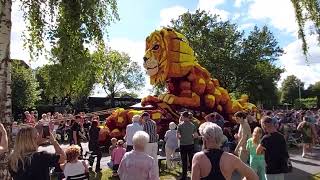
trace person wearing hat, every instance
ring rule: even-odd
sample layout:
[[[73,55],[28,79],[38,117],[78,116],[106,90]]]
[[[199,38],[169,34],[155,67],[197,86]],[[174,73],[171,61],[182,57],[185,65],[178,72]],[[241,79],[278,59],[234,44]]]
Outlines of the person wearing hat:
[[[172,159],[174,155],[176,150],[178,147],[178,143],[177,132],[176,127],[177,127],[175,123],[174,122],[170,122],[169,125],[169,130],[165,133],[164,140],[166,142],[165,147],[166,158],[167,166],[169,169],[174,168],[174,164],[172,163]]]
[[[177,129],[177,137],[180,141],[180,150],[182,162],[182,178],[180,179],[187,179],[188,161],[188,157],[189,159],[189,163],[191,166],[194,152],[194,138],[197,138],[197,129],[196,127],[191,121],[193,117],[192,113],[186,111],[181,114],[180,118],[180,122]]]
[[[128,152],[132,150],[133,148],[133,144],[132,139],[134,134],[138,131],[142,131],[143,129],[143,128],[140,124],[140,115],[134,115],[132,118],[132,124],[127,125],[126,132],[126,134],[124,138],[126,142],[127,147],[126,150]]]

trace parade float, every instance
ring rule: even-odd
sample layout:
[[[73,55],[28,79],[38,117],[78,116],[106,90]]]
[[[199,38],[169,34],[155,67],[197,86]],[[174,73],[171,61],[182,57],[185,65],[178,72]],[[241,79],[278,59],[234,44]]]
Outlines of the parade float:
[[[142,107],[151,107],[143,110],[129,109],[124,109],[120,108],[116,110],[106,119],[106,123],[102,133],[104,137],[108,136],[113,137],[123,137],[125,134],[125,128],[131,121],[132,116],[136,114],[140,114],[144,111],[150,112],[151,117],[157,124],[157,129],[160,136],[163,136],[168,127],[169,122],[174,121],[178,124],[180,112],[187,110],[193,112],[194,116],[193,120],[195,124],[200,124],[203,120],[204,116],[213,112],[217,112],[223,116],[228,122],[235,123],[232,117],[235,112],[243,110],[252,111],[257,111],[256,105],[249,103],[248,95],[242,95],[240,99],[236,100],[231,99],[227,90],[220,86],[219,81],[213,77],[207,70],[198,63],[194,52],[185,36],[172,29],[166,28],[152,32],[146,39],[146,45],[145,54],[143,58],[143,65],[147,73],[150,77],[150,84],[156,86],[164,83],[166,87],[166,92],[158,96],[148,96],[142,99],[141,103]]]

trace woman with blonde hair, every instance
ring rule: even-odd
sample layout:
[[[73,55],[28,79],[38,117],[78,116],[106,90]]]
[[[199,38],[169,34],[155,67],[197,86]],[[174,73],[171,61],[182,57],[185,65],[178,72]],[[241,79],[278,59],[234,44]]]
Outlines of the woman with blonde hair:
[[[173,164],[172,159],[178,146],[177,130],[176,129],[177,125],[173,122],[170,122],[169,125],[169,130],[165,133],[164,140],[166,142],[165,147],[166,157],[167,167],[170,169],[175,167],[175,164]]]
[[[263,132],[261,128],[260,127],[256,127],[253,132],[253,136],[247,140],[246,148],[249,153],[250,157],[250,167],[256,172],[259,177],[260,180],[265,180],[265,159],[263,154],[259,155],[257,155],[256,150],[257,148],[260,143]]]
[[[7,151],[8,153],[8,139],[7,132],[3,124],[1,122],[0,124],[0,159],[0,166],[2,171],[0,171],[0,179],[3,180],[7,180],[12,179],[8,170],[7,163],[8,165]]]
[[[64,152],[60,146],[51,133],[49,137],[48,136],[50,142],[54,147],[56,153],[54,154],[46,152],[38,152],[38,141],[39,137],[38,133],[36,129],[30,126],[23,126],[19,131],[17,135],[13,150],[9,158],[9,169],[12,176],[14,180],[50,180],[49,171],[49,167],[55,167],[59,163],[64,163],[66,156]]]

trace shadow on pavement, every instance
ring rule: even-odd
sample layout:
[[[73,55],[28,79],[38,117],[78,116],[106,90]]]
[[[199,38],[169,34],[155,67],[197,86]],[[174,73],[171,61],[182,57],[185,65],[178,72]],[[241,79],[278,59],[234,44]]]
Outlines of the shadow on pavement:
[[[320,166],[320,164],[312,163],[313,162],[302,161],[294,159],[291,159],[291,161],[297,163],[306,165],[315,166]]]
[[[312,176],[313,175],[306,172],[296,168],[293,168],[293,171],[291,173],[285,174],[285,180],[307,180],[311,179]]]

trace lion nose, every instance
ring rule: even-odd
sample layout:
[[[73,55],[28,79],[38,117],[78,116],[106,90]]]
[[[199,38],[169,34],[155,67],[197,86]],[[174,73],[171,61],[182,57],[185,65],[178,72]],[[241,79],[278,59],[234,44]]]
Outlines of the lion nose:
[[[145,62],[149,59],[147,57],[143,57],[144,62]]]

